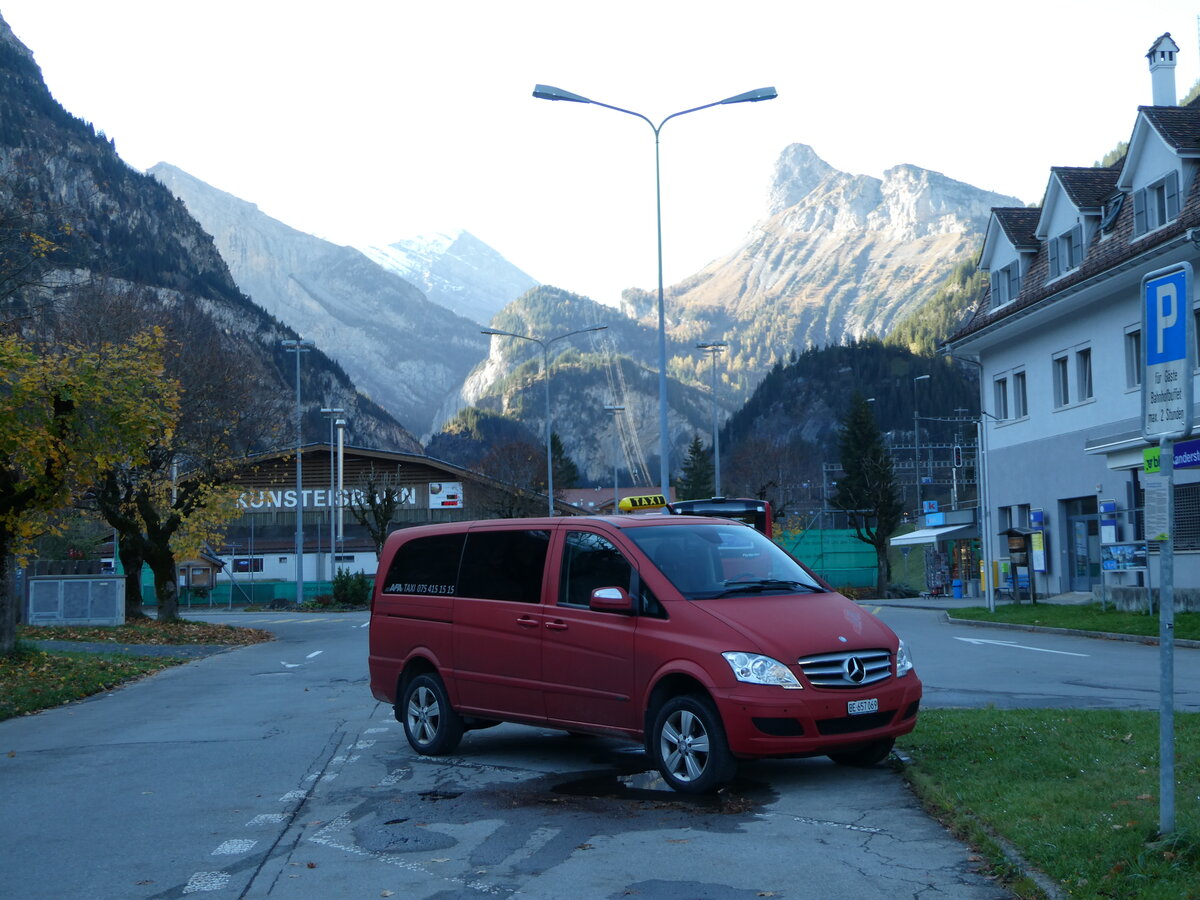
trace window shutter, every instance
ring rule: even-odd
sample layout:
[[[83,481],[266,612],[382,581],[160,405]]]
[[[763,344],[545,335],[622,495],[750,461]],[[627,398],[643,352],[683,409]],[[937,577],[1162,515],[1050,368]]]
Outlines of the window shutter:
[[[1139,189],[1133,193],[1134,205],[1134,235],[1138,236],[1147,233],[1146,194],[1145,189]]]
[[[1180,208],[1179,191],[1179,173],[1176,171],[1170,173],[1165,182],[1166,216],[1166,221],[1171,221],[1178,217]]]
[[[1002,272],[991,272],[990,277],[991,303],[992,308],[997,308],[1005,303],[1005,299],[1002,292],[1002,287],[1003,281],[1002,277]]]
[[[1047,244],[1049,272],[1050,278],[1056,278],[1060,273],[1058,251],[1058,238],[1051,238]]]
[[[1069,262],[1069,268],[1073,269],[1081,266],[1083,255],[1083,235],[1082,224],[1075,226],[1071,233],[1071,258]]]

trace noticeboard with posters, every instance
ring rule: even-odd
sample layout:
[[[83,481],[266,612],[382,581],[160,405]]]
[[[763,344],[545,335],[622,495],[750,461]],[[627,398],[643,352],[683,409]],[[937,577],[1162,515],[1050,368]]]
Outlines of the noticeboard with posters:
[[[1107,572],[1137,570],[1147,568],[1147,544],[1143,542],[1101,544],[1101,570]]]

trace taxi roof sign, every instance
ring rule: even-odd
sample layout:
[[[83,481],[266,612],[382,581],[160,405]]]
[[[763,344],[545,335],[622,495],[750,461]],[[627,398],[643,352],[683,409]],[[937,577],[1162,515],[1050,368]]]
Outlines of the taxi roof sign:
[[[665,507],[667,503],[665,496],[661,494],[627,496],[620,500],[618,508],[622,512],[657,509]]]

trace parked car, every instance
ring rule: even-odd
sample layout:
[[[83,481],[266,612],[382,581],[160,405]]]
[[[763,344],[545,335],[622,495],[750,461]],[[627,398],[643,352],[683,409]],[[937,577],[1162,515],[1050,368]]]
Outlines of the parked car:
[[[653,514],[634,516],[491,520],[417,527],[393,533],[386,542],[374,587],[370,624],[370,686],[376,699],[390,703],[417,753],[445,755],[456,750],[464,731],[505,721],[577,732],[620,735],[643,742],[667,783],[680,792],[708,792],[734,777],[738,759],[826,755],[844,765],[869,766],[887,758],[896,737],[914,728],[922,690],[906,647],[884,623],[831,588],[777,545],[749,526],[725,519]]]

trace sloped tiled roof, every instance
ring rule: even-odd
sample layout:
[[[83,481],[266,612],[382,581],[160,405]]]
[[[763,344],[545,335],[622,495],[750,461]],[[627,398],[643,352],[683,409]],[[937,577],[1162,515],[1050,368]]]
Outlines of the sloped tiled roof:
[[[950,343],[961,340],[999,321],[1022,312],[1066,289],[1102,274],[1144,253],[1149,249],[1177,238],[1192,228],[1200,226],[1200,178],[1195,178],[1177,219],[1155,231],[1153,239],[1133,242],[1133,204],[1125,202],[1106,238],[1091,243],[1081,267],[1048,285],[1048,255],[1044,245],[1040,247],[1023,279],[1022,289],[1017,299],[997,309],[990,309],[990,292],[986,293],[972,317],[949,339]],[[1040,217],[1040,208],[1027,211]]]
[[[1024,207],[1004,207],[991,210],[999,225],[1015,248],[1019,250],[1036,249],[1039,245],[1035,232],[1041,213],[1041,207],[1028,208]]]
[[[1071,202],[1080,210],[1100,207],[1113,192],[1120,174],[1120,167],[1101,168],[1097,167],[1052,167],[1052,171],[1058,178]]]
[[[1170,107],[1148,106],[1139,107],[1139,112],[1143,114],[1174,150],[1186,152],[1191,151],[1200,152],[1200,107],[1190,105],[1185,107]]]

